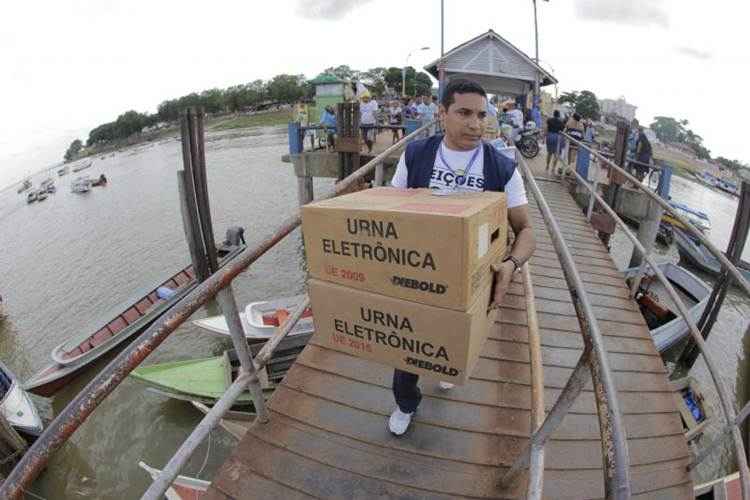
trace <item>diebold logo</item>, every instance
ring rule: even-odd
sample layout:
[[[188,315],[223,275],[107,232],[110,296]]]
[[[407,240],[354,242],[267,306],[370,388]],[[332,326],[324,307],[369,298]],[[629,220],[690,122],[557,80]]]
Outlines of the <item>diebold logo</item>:
[[[447,287],[445,285],[428,281],[423,281],[394,275],[391,279],[392,285],[428,292],[435,294],[443,294],[447,291]]]

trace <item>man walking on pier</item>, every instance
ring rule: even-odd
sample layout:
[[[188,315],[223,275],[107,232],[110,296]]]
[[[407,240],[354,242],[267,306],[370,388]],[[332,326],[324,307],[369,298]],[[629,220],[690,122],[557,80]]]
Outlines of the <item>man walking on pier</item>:
[[[439,110],[444,133],[410,143],[401,157],[392,181],[393,186],[399,188],[428,188],[455,191],[505,191],[508,210],[508,221],[516,236],[510,252],[504,259],[499,272],[495,276],[496,283],[493,303],[500,306],[513,275],[531,256],[536,246],[528,212],[527,200],[521,176],[517,170],[515,162],[502,154],[489,144],[482,142],[487,111],[487,100],[485,91],[479,84],[471,80],[454,79],[445,88]],[[393,378],[393,391],[397,406],[388,421],[389,430],[397,436],[405,433],[422,398],[418,383],[418,375],[396,369]],[[440,389],[447,390],[452,389],[452,384],[441,382]]]

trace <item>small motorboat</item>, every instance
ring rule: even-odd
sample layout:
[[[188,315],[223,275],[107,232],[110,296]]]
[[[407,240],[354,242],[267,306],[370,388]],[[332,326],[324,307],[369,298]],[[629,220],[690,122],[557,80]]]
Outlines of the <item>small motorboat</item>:
[[[261,340],[270,338],[279,326],[283,325],[290,314],[304,299],[306,295],[298,295],[293,297],[281,298],[269,301],[254,302],[247,305],[244,311],[239,314],[247,338]],[[224,316],[220,315],[192,321],[195,325],[209,331],[220,335],[229,336],[230,333]],[[304,312],[302,316],[288,336],[311,334],[314,330],[312,312],[309,306]]]
[[[247,412],[234,410],[230,410],[225,414],[223,418],[219,420],[219,426],[223,428],[227,432],[238,440],[242,439],[247,431],[254,421],[256,416],[255,412]],[[197,401],[191,401],[192,405],[204,414],[206,414],[210,411],[209,407]]]
[[[178,475],[173,481],[165,493],[166,500],[196,500],[207,497],[207,491],[211,483],[207,481],[182,475]],[[159,477],[161,470],[152,467],[141,461],[137,464],[148,473],[153,481]]]
[[[689,333],[689,329],[687,324],[661,282],[657,279],[653,270],[648,265],[636,296],[641,312],[650,330],[651,335],[659,352],[666,350]],[[688,308],[692,319],[697,322],[707,305],[711,290],[706,283],[685,269],[672,263],[665,262],[657,265],[674,287],[682,300]],[[638,268],[625,269],[625,278],[630,280],[636,273]]]
[[[705,429],[711,423],[713,416],[710,405],[705,400],[696,380],[689,376],[670,382],[675,392],[675,403],[679,411],[685,432],[686,441],[691,442],[699,439]]]
[[[54,183],[49,183],[46,188],[46,192],[51,194],[56,192],[56,187]]]
[[[32,184],[30,180],[29,179],[25,179],[22,183],[17,191],[18,195],[19,194],[31,188]]]
[[[162,363],[138,367],[129,374],[130,377],[146,385],[153,391],[172,398],[188,401],[196,401],[211,405],[215,404],[237,377],[239,370],[239,362],[234,351],[229,350],[216,357]],[[252,405],[252,398],[249,391],[245,391],[236,401],[236,406]]]
[[[58,176],[62,176],[67,174],[69,170],[69,168],[67,165],[57,170],[57,172]]]
[[[92,181],[92,186],[106,186],[108,182],[108,180],[106,176],[102,173],[98,178]]]
[[[678,202],[670,201],[669,203],[676,213],[686,219],[701,231],[705,233],[710,231],[712,226],[709,218],[707,214],[703,212]],[[686,227],[669,213],[665,213],[662,217],[661,221],[674,227],[679,229],[686,230]]]
[[[27,203],[29,203],[29,204],[34,202],[37,201],[37,193],[34,189],[27,194]]]
[[[36,193],[36,201],[40,202],[46,200],[48,196],[47,193],[46,189],[39,189]]]
[[[88,193],[91,189],[92,183],[91,179],[87,176],[78,176],[71,184],[71,191],[74,193]]]
[[[721,274],[721,265],[718,259],[698,240],[690,236],[684,231],[674,228],[673,233],[674,242],[677,246],[681,262],[689,266],[714,276]],[[738,269],[745,278],[750,281],[750,269],[746,263],[742,262],[738,265]]]
[[[39,436],[43,430],[43,424],[34,404],[30,397],[7,366],[0,362],[0,413],[11,425],[16,430],[32,436]]]

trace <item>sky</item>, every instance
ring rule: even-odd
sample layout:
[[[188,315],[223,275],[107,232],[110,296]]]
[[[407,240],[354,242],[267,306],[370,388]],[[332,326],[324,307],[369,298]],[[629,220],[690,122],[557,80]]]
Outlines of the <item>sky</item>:
[[[159,103],[191,92],[243,83],[284,73],[302,73],[310,79],[327,67],[346,64],[361,70],[382,66],[403,66],[410,52],[427,45],[430,50],[414,52],[408,62],[418,68],[440,56],[440,0],[324,0],[228,1],[63,0],[31,2],[5,2],[0,23],[0,95],[4,96],[0,126],[0,188],[61,160],[67,145],[75,138],[87,139],[89,130],[127,110],[155,112]],[[638,107],[637,117],[647,125],[657,114],[689,119],[689,127],[702,136],[711,153],[750,163],[750,145],[744,140],[744,96],[736,85],[750,75],[750,62],[742,41],[750,8],[746,2],[715,0],[709,3],[691,0],[538,0],[541,64],[559,79],[559,92],[588,89],[601,98],[623,96]],[[445,0],[445,51],[491,28],[532,57],[534,49],[532,0]]]

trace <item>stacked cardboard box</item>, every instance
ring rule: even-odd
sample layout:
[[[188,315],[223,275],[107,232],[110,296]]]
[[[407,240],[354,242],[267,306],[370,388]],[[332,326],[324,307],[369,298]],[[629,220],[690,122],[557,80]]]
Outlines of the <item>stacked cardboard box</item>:
[[[492,284],[490,265],[504,254],[507,237],[505,194],[492,192],[439,195],[428,189],[404,190],[389,188],[376,188],[307,205],[302,210],[304,240],[310,277],[309,288],[316,330],[315,341],[330,348],[380,362],[407,371],[461,384],[467,380],[476,362],[493,320],[488,311]]]

